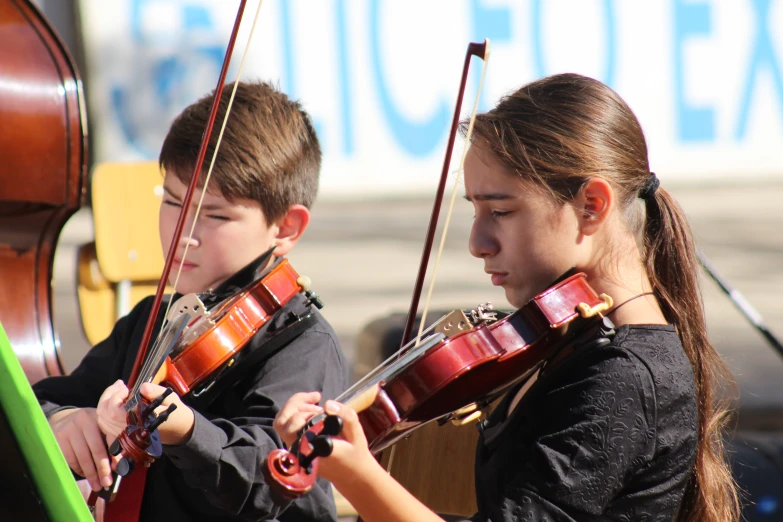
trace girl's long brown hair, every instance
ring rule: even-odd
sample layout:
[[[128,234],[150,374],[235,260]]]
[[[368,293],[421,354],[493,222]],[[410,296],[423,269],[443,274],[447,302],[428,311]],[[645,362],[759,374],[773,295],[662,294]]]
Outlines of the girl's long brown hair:
[[[644,203],[639,198],[640,191],[651,175],[645,138],[638,120],[619,95],[601,82],[575,74],[562,74],[535,81],[502,98],[494,109],[477,117],[474,130],[474,141],[479,140],[510,170],[550,192],[561,202],[571,201],[588,178],[600,176],[612,184],[628,226],[642,239],[647,274],[666,319],[675,325],[694,372],[698,407],[698,445],[694,469],[676,520],[692,522],[724,522],[739,520],[739,500],[735,484],[725,458],[722,437],[729,409],[716,387],[723,383],[733,383],[733,376],[709,341],[698,278],[699,266],[689,225],[679,205],[665,189],[660,188]]]

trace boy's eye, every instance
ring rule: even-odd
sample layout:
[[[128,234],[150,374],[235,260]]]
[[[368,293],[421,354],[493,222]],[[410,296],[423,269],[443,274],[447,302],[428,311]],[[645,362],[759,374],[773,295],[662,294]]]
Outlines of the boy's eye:
[[[164,200],[163,203],[170,206],[175,207],[181,207],[181,203],[178,202],[173,200]]]
[[[224,216],[211,214],[206,216],[207,217],[211,219],[224,221],[228,221],[230,218],[226,216]]]

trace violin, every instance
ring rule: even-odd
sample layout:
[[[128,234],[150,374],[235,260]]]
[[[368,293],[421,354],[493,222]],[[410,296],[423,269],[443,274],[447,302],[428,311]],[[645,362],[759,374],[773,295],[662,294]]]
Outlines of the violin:
[[[601,313],[613,307],[613,300],[605,294],[598,295],[589,285],[583,272],[564,278],[533,298],[521,308],[501,319],[489,308],[480,308],[468,315],[461,311],[452,312],[434,324],[423,338],[412,341],[337,399],[355,408],[372,453],[377,453],[429,422],[469,422],[481,414],[481,409],[510,388],[525,379],[566,346],[583,337],[594,337],[603,323]],[[338,434],[340,426],[323,415],[313,417],[291,450],[274,450],[262,467],[267,483],[281,498],[294,499],[308,491],[314,483],[317,472],[317,458],[331,454],[331,436]]]
[[[306,304],[322,308],[324,304],[310,288],[310,279],[297,273],[287,259],[283,259],[268,274],[208,311],[194,293],[177,300],[176,314],[170,315],[169,324],[176,324],[175,315],[190,312],[197,314],[197,318],[190,321],[152,381],[172,388],[182,397],[192,394],[196,397],[201,396],[207,388],[205,382],[214,383],[221,369],[233,366],[237,361],[237,357],[253,336],[265,324],[298,293],[303,293],[307,299]],[[296,316],[295,321],[302,321],[303,317]]]

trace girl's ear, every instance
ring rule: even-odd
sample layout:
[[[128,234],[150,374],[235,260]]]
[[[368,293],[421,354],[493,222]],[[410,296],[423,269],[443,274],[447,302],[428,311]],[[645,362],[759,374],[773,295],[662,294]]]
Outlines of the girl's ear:
[[[582,188],[573,203],[577,212],[580,232],[586,236],[594,235],[601,227],[605,223],[614,204],[614,193],[612,187],[605,179],[598,177],[594,177],[585,182]]]
[[[273,253],[277,257],[285,255],[293,248],[308,226],[311,216],[310,212],[305,206],[297,204],[290,207],[284,216],[278,219],[274,224],[277,228],[277,233],[275,239],[275,243],[276,247]]]

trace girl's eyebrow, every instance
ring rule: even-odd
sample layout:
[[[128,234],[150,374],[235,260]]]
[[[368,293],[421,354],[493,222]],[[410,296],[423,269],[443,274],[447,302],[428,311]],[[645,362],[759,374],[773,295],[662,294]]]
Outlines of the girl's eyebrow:
[[[471,196],[466,194],[463,198],[470,202],[475,201],[494,201],[512,199],[514,197],[508,194],[498,193],[491,193],[487,194],[478,194]]]

